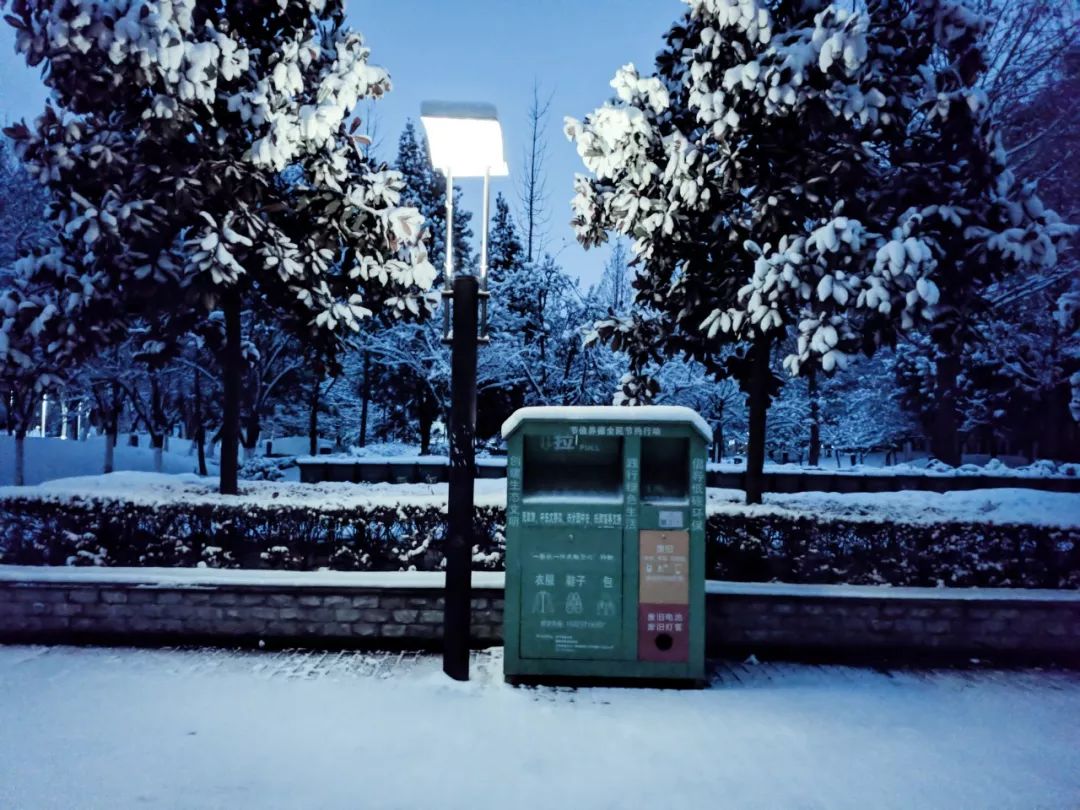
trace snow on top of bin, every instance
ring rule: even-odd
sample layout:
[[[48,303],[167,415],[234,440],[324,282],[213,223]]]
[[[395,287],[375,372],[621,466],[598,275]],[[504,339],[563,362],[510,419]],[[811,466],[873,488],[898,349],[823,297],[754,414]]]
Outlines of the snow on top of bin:
[[[712,430],[703,418],[691,408],[680,406],[533,406],[519,409],[502,424],[502,437],[509,437],[524,421],[569,422],[690,424],[707,443],[712,441]]]

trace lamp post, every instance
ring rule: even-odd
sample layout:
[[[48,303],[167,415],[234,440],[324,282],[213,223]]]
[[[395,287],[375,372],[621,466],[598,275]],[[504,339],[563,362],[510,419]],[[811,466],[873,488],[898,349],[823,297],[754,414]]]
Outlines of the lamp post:
[[[474,508],[477,344],[479,326],[480,339],[487,338],[489,191],[491,177],[509,174],[504,157],[501,129],[494,106],[482,103],[426,102],[421,106],[421,119],[426,131],[432,165],[446,176],[446,251],[443,292],[443,340],[451,344],[450,458],[447,529],[443,672],[457,680],[469,679],[472,529]],[[453,180],[470,177],[483,177],[483,214],[479,278],[462,273],[455,278],[453,258]]]

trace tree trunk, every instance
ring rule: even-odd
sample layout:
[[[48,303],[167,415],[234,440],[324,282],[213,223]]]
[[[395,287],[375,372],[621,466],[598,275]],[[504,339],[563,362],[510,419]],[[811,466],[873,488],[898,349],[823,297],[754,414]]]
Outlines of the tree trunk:
[[[309,396],[309,423],[308,427],[309,447],[309,454],[313,456],[317,456],[319,451],[318,442],[318,411],[320,395],[321,379],[321,375],[317,373]]]
[[[25,429],[17,429],[15,433],[14,464],[15,464],[14,475],[14,486],[25,486],[25,439],[26,433]]]
[[[722,399],[719,404],[715,430],[714,433],[714,448],[713,457],[715,462],[722,462],[724,451],[724,431],[723,427],[724,421],[725,402]]]
[[[203,419],[202,397],[200,375],[196,372],[194,380],[195,414],[195,423],[194,436],[197,450],[198,466],[198,474],[204,477],[208,474],[205,449],[205,427]]]
[[[150,438],[153,451],[153,468],[155,473],[161,473],[163,470],[163,448],[164,438],[163,434],[153,433]]]
[[[759,335],[755,339],[751,352],[752,369],[749,390],[749,429],[745,483],[747,504],[761,504],[764,486],[764,468],[767,412],[770,402],[770,366],[771,338]]]
[[[253,409],[246,419],[246,424],[244,434],[244,456],[245,460],[253,458],[256,454],[256,450],[261,431],[260,421],[258,413]]]
[[[366,440],[368,421],[368,414],[371,388],[370,383],[370,353],[364,350],[363,357],[363,373],[362,398],[359,443],[360,447],[366,447]]]
[[[117,441],[116,422],[114,419],[107,427],[107,432],[105,438],[105,452],[103,473],[108,474],[114,472],[114,460],[115,446]]]
[[[808,377],[808,391],[810,403],[810,434],[808,466],[815,467],[819,466],[821,449],[821,430],[820,407],[818,392],[817,369],[812,366]]]
[[[956,408],[956,383],[960,370],[960,359],[957,350],[947,349],[942,351],[937,360],[935,385],[936,401],[931,449],[932,455],[939,460],[953,467],[961,466],[961,455],[959,439],[959,423]]]
[[[431,435],[434,418],[429,399],[430,395],[425,388],[420,393],[418,415],[420,438],[420,455],[430,455]]]
[[[239,406],[240,402],[240,380],[242,372],[241,298],[238,290],[230,289],[224,294],[223,305],[225,324],[225,342],[222,366],[223,378],[223,403],[220,448],[220,494],[238,495]]]

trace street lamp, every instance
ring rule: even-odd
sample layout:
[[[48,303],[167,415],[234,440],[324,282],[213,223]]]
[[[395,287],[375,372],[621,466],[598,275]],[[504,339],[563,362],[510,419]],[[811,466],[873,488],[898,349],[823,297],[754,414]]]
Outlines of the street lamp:
[[[502,133],[495,106],[485,103],[428,101],[421,105],[421,118],[427,137],[432,165],[446,176],[447,235],[444,280],[444,297],[450,297],[453,284],[453,178],[483,177],[481,258],[479,282],[481,305],[481,336],[487,335],[488,262],[488,238],[491,177],[506,177],[509,172],[504,156]],[[450,309],[443,307],[444,338],[450,339]]]
[[[423,102],[420,117],[425,129],[432,165],[446,176],[446,229],[443,322],[443,340],[451,344],[450,470],[449,475],[443,665],[444,673],[457,680],[468,680],[471,607],[471,563],[475,468],[476,385],[478,320],[482,337],[487,338],[489,192],[490,178],[509,174],[503,151],[502,134],[495,107],[487,103]],[[453,182],[455,178],[483,177],[481,260],[479,279],[471,275],[454,276],[453,253]]]

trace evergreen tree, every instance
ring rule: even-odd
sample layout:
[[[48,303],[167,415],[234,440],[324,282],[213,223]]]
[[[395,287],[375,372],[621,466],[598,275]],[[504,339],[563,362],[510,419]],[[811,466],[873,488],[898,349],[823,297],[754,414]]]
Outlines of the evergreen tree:
[[[440,282],[445,267],[446,219],[446,182],[444,176],[432,167],[425,139],[418,134],[412,121],[407,121],[399,139],[395,167],[402,175],[405,185],[402,202],[419,210],[425,221],[426,242],[429,259],[436,268]],[[453,260],[455,273],[473,272],[474,260],[470,241],[473,235],[471,225],[472,214],[463,207],[461,187],[454,185],[454,198]]]
[[[624,240],[618,239],[614,244],[608,260],[605,264],[603,273],[595,294],[605,308],[607,315],[624,316],[629,310],[632,300],[630,257]]]
[[[0,137],[0,283],[10,276],[17,256],[48,236],[46,210],[49,201],[46,191],[18,160],[14,153],[12,142],[7,137]]]
[[[517,227],[513,220],[508,203],[502,193],[497,193],[495,201],[495,210],[489,230],[489,281],[493,286],[502,283],[508,275],[515,273],[525,264],[526,259],[523,245]]]
[[[361,342],[376,367],[372,372],[385,406],[395,403],[395,407],[384,407],[389,427],[418,435],[421,455],[430,453],[433,429],[444,412],[449,390],[449,365],[442,359],[441,320],[436,319],[419,323],[403,323],[384,334],[377,332],[366,335]],[[425,141],[411,121],[406,123],[399,140],[395,166],[404,178],[407,190],[402,199],[421,212],[425,219],[425,243],[439,286],[444,279],[446,251],[446,179],[432,167]],[[471,273],[475,267],[471,247],[471,214],[463,207],[460,187],[454,186],[453,260],[455,273]]]

